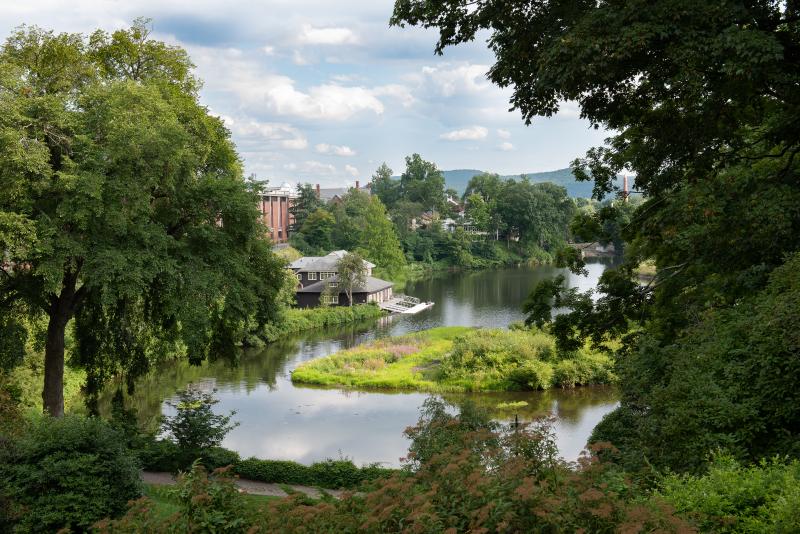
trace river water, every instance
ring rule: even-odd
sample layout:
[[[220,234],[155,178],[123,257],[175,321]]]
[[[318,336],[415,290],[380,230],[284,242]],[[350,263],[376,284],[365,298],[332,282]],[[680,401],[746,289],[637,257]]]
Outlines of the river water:
[[[374,338],[441,326],[507,327],[511,322],[522,320],[521,303],[538,280],[561,273],[566,274],[570,287],[591,289],[606,266],[600,263],[588,264],[589,276],[584,278],[553,267],[521,267],[472,272],[447,273],[406,285],[404,293],[435,303],[433,308],[411,316],[395,316],[360,324],[307,333],[246,354],[236,368],[219,361],[194,368],[183,362],[172,363],[138,383],[133,401],[141,418],[152,423],[162,413],[170,413],[164,402],[191,382],[215,390],[220,402],[215,409],[220,412],[236,411],[235,420],[240,423],[225,439],[223,446],[237,451],[244,457],[293,460],[304,463],[330,458],[349,457],[357,464],[381,462],[388,466],[398,466],[409,444],[402,431],[417,421],[420,407],[429,394],[405,392],[364,392],[294,385],[290,379],[290,372],[302,362],[325,356]],[[593,428],[602,417],[617,405],[616,391],[608,387],[590,387],[564,391],[448,395],[445,400],[457,404],[466,398],[492,409],[500,402],[526,401],[529,406],[509,412],[491,411],[499,420],[510,420],[516,415],[522,420],[552,415],[559,449],[563,457],[570,460],[577,458]]]

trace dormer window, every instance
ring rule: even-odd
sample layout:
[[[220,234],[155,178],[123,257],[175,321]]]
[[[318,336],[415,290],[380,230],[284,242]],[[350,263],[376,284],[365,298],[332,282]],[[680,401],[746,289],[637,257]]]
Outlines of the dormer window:
[[[317,280],[317,273],[315,272],[309,272],[308,275],[308,280]]]

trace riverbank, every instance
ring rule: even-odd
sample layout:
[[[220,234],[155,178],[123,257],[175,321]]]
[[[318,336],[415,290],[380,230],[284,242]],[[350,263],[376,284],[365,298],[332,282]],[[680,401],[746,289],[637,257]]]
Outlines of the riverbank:
[[[356,322],[371,319],[375,319],[385,315],[385,312],[373,304],[363,304],[350,307],[341,306],[299,309],[293,308],[285,311],[281,322],[274,324],[265,325],[260,336],[267,342],[271,343],[282,339],[288,335],[314,329],[320,329],[330,326]]]
[[[554,338],[540,331],[526,330],[479,329],[464,327],[442,327],[402,336],[379,340],[301,364],[293,371],[291,377],[294,383],[362,389],[410,390],[432,392],[531,391],[555,387],[568,388],[585,385],[614,383],[613,360],[608,354],[583,348],[567,358],[560,358],[556,355]]]

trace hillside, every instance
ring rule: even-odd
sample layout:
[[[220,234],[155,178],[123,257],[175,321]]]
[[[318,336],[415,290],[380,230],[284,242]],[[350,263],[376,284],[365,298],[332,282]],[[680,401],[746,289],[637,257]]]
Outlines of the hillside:
[[[524,173],[532,182],[551,182],[565,187],[569,195],[574,198],[582,197],[587,198],[591,197],[593,186],[593,182],[580,182],[576,181],[569,168],[565,168],[552,171],[529,173]],[[470,179],[474,176],[482,173],[483,171],[473,169],[443,170],[447,187],[453,188],[461,194],[463,193]],[[510,178],[519,179],[521,175],[505,175],[501,178],[508,179]],[[618,184],[621,188],[622,182],[620,177]]]

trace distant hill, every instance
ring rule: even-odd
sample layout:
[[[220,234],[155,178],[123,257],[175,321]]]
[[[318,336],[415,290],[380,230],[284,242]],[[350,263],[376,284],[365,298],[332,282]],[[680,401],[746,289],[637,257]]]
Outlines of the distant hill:
[[[587,198],[591,197],[593,186],[593,182],[580,182],[576,181],[570,169],[566,168],[552,171],[531,173],[524,173],[532,182],[550,182],[565,187],[569,196],[576,198],[582,197]],[[460,169],[443,171],[447,187],[453,188],[461,194],[463,194],[470,179],[474,176],[482,173],[483,171],[472,169]],[[501,177],[508,180],[510,178],[519,179],[521,174],[516,175],[505,175]],[[620,177],[617,185],[622,187],[622,181]]]

